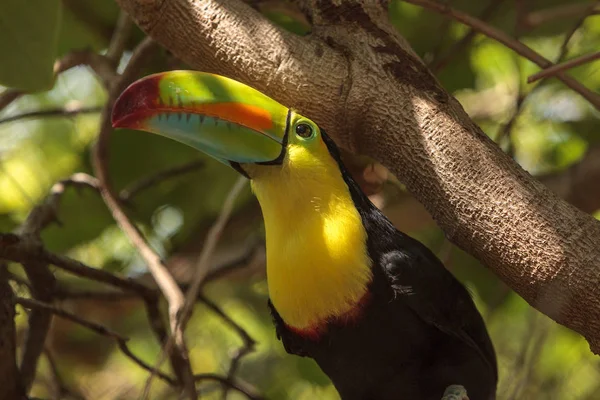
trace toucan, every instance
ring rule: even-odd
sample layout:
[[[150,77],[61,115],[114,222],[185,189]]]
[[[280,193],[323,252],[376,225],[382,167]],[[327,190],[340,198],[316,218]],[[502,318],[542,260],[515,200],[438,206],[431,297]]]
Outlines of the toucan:
[[[337,145],[315,122],[243,83],[219,75],[194,71],[170,71],[146,76],[130,85],[115,102],[112,114],[113,127],[134,129],[155,133],[191,146],[230,166],[251,180],[251,187],[261,206],[266,234],[266,262],[269,303],[277,335],[288,353],[312,358],[330,379],[343,400],[439,400],[450,389],[466,390],[471,400],[495,400],[497,380],[497,363],[494,349],[483,320],[467,290],[425,245],[398,230],[366,196],[344,166]]]

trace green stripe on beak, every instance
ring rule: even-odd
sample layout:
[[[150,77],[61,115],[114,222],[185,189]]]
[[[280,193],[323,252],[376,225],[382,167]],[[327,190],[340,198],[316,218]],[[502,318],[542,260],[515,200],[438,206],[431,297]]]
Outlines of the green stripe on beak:
[[[234,80],[218,75],[192,71],[172,71],[148,76],[133,83],[123,92],[114,104],[112,115],[112,127],[137,129],[154,133],[173,139],[197,149],[225,163],[276,163],[281,160],[285,147],[287,125],[290,112],[288,108],[250,87]]]

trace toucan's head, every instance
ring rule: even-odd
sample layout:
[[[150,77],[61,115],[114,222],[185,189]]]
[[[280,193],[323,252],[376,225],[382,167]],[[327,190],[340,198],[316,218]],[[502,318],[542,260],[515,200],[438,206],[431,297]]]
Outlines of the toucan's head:
[[[265,223],[267,250],[267,269],[270,299],[287,325],[311,336],[331,317],[348,317],[365,296],[367,286],[371,279],[370,260],[367,255],[366,240],[367,234],[351,196],[348,176],[343,168],[335,145],[315,123],[250,87],[225,77],[201,72],[175,71],[148,76],[134,83],[126,89],[115,103],[112,116],[113,126],[153,132],[189,145],[231,166],[251,179],[254,192],[260,202]]]
[[[148,76],[133,83],[120,95],[113,108],[112,123],[114,127],[128,128],[152,132],[173,139],[197,149],[234,168],[251,179],[258,177],[267,170],[281,169],[292,164],[295,170],[310,169],[311,175],[318,171],[319,161],[330,156],[319,128],[315,123],[254,89],[241,83],[219,75],[192,71],[172,71]]]

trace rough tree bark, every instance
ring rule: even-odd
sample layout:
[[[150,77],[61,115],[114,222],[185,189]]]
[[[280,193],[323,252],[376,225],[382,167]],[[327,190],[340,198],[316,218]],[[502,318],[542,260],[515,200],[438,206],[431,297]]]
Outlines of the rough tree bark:
[[[299,37],[278,29],[252,8],[238,0],[117,0],[146,33],[193,67],[226,75],[249,84],[315,120],[345,148],[377,159],[390,169],[427,208],[450,240],[482,261],[528,302],[558,322],[584,335],[594,352],[600,354],[600,222],[570,205],[533,178],[505,154],[472,122],[459,103],[446,92],[389,22],[385,7],[374,1],[295,0],[314,27],[309,37]]]

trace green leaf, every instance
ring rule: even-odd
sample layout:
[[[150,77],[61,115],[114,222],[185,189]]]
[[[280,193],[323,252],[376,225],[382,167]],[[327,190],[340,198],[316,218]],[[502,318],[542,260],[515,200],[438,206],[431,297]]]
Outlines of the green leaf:
[[[56,56],[57,44],[61,13],[60,0],[3,0],[2,11],[0,15],[0,52],[2,59],[0,66],[0,84],[26,91],[35,91],[51,89],[54,82],[53,66]]]

